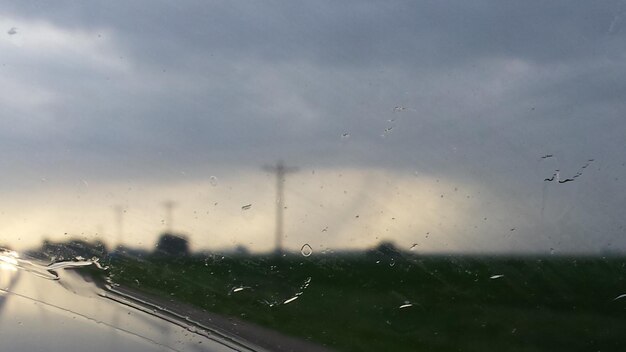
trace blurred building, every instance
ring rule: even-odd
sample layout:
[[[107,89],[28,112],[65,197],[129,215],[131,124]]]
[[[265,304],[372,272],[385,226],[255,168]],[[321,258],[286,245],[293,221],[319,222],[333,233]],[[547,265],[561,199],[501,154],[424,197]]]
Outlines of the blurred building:
[[[165,233],[160,236],[156,246],[155,254],[170,256],[189,256],[190,253],[187,239],[185,236],[176,234],[169,233]]]

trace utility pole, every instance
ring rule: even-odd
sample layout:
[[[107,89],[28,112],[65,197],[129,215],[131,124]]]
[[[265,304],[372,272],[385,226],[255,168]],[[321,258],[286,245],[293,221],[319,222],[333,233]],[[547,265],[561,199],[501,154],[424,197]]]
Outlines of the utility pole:
[[[123,233],[123,219],[124,209],[121,205],[118,205],[114,206],[116,225],[116,246],[118,247],[122,245]]]
[[[173,201],[169,200],[163,203],[164,207],[165,207],[166,217],[166,232],[172,234],[173,226],[173,209],[176,205],[177,204]]]
[[[283,253],[283,227],[284,219],[283,215],[284,207],[284,186],[286,174],[295,172],[299,169],[295,167],[286,167],[281,160],[276,165],[268,166],[264,166],[263,169],[276,174],[276,197],[275,242],[275,254],[280,255]]]

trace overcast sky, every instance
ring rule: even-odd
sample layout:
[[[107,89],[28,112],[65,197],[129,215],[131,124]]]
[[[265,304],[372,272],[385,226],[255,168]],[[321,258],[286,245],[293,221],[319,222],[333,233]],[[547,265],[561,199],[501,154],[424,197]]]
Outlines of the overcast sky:
[[[104,238],[112,245],[120,235],[113,207],[123,206],[122,241],[133,246],[151,246],[158,233],[170,227],[189,236],[194,248],[222,248],[243,244],[254,250],[272,249],[274,225],[274,179],[260,167],[281,160],[300,169],[286,181],[286,247],[296,249],[309,242],[315,250],[369,247],[387,238],[407,250],[468,252],[595,252],[626,249],[626,115],[626,1],[560,1],[374,1],[254,2],[212,1],[0,2],[0,243],[26,248],[46,237],[56,239],[78,236],[87,239]],[[164,200],[175,200],[174,224],[166,224]]]

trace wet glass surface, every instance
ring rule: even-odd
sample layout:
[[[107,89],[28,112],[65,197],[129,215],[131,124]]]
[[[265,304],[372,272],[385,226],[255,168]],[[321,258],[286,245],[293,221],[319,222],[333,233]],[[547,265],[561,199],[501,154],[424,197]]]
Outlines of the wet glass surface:
[[[187,2],[0,2],[0,299],[0,345],[9,350],[71,350],[89,345],[89,350],[204,350],[236,348],[275,351],[458,351],[624,350],[626,289],[625,180],[626,5],[622,2],[428,2],[318,1],[310,3]]]

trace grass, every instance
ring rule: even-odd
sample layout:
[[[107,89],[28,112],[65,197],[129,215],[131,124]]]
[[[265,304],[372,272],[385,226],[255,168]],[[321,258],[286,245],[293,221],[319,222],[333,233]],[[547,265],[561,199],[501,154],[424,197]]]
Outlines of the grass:
[[[116,257],[110,263],[112,279],[122,285],[189,303],[210,311],[246,320],[341,351],[501,351],[613,351],[626,349],[626,300],[613,300],[626,291],[626,258],[495,257],[383,255],[365,254],[301,256],[291,255],[279,258],[269,256],[225,257],[220,256],[173,258],[154,256],[144,258]],[[299,297],[288,304],[283,303],[292,297]]]

